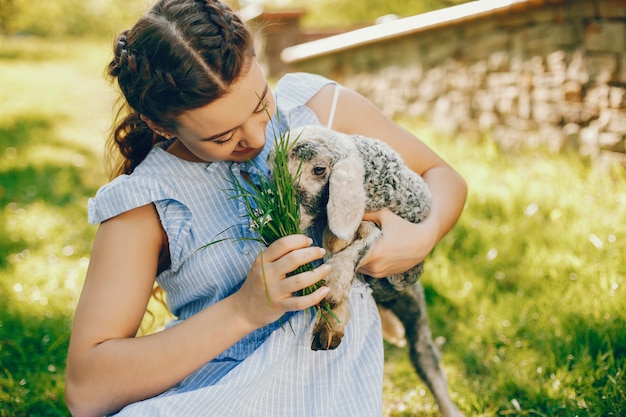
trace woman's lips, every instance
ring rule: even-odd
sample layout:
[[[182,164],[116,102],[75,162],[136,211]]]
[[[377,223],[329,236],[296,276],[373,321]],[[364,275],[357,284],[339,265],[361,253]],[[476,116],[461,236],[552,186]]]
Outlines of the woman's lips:
[[[239,155],[244,155],[249,153],[255,150],[252,148],[244,148],[246,149],[237,150],[232,152],[232,154]]]

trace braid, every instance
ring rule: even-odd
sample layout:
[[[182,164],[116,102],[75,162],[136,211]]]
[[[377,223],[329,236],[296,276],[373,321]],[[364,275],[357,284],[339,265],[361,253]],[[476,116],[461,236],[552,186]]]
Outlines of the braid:
[[[221,37],[221,50],[222,54],[228,53],[233,46],[235,33],[236,29],[233,20],[233,16],[230,12],[227,6],[222,3],[208,0],[206,3],[211,21],[213,22],[220,31]]]
[[[131,28],[121,33],[114,43],[114,57],[107,69],[109,76],[116,80],[128,106],[126,113],[119,115],[120,122],[113,132],[109,149],[114,149],[125,158],[125,162],[118,167],[115,173],[130,173],[147,154],[152,146],[164,138],[154,134],[140,116],[147,118],[166,129],[176,130],[176,117],[185,111],[203,106],[223,96],[245,68],[254,53],[251,35],[240,18],[223,2],[212,0],[161,0]]]

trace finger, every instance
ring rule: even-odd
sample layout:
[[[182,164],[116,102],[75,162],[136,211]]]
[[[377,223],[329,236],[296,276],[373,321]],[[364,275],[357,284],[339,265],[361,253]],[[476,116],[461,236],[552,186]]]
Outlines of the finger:
[[[384,222],[385,213],[383,209],[378,211],[369,213],[365,213],[363,217],[363,221],[369,221],[375,224],[378,228],[382,228],[382,225]]]
[[[369,263],[372,259],[372,251],[369,251],[367,254],[362,257],[358,265],[357,266],[357,271],[361,273],[367,273],[366,268]]]
[[[381,216],[381,211],[377,211],[373,212],[366,212],[363,216],[363,220],[366,221],[372,221],[378,224],[380,222]]]
[[[282,257],[286,254],[294,250],[310,247],[314,241],[310,238],[301,234],[295,234],[293,235],[289,235],[281,238],[272,243],[263,253],[264,260],[267,262],[273,262]]]
[[[319,288],[311,294],[306,295],[305,301],[292,301],[291,298],[300,298],[301,296],[293,295],[298,292],[317,283],[323,279],[329,274],[331,267],[325,264],[313,270],[300,273],[284,279],[272,286],[272,302],[276,304],[276,307],[286,311],[291,311],[299,309],[306,308],[319,303],[325,296],[329,292],[318,292]],[[314,303],[310,305],[305,305],[310,302]],[[308,296],[317,293],[312,297]],[[300,307],[302,304],[305,307]]]
[[[293,311],[302,310],[318,305],[328,294],[331,288],[323,286],[318,289],[312,293],[304,296],[294,296],[283,301],[284,308],[288,311]]]
[[[301,266],[308,264],[323,257],[325,253],[324,249],[320,247],[308,247],[305,248],[294,250],[286,254],[282,257],[274,262],[269,266],[276,274],[284,276],[294,271]]]
[[[384,277],[380,275],[380,270],[375,268],[376,264],[379,260],[377,256],[376,245],[375,245],[362,257],[357,267],[357,272],[374,277]],[[383,239],[382,236],[379,241]]]
[[[281,282],[281,289],[284,293],[293,294],[317,283],[323,279],[329,274],[331,268],[328,264],[324,264],[313,270],[300,273],[287,278]]]

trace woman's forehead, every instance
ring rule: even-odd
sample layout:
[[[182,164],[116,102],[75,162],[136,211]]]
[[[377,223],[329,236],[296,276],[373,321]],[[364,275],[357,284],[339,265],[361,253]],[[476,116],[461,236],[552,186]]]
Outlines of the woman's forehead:
[[[179,126],[207,136],[235,128],[243,123],[257,107],[267,84],[265,77],[258,63],[254,60],[247,71],[242,74],[230,87],[225,95],[205,106],[182,113],[178,118]]]

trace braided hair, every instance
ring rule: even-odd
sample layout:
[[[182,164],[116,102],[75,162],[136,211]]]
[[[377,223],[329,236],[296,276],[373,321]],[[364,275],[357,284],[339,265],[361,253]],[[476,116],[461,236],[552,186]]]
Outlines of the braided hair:
[[[114,57],[108,66],[107,71],[112,80],[116,80],[125,100],[108,144],[109,154],[124,157],[112,167],[112,176],[131,173],[155,144],[166,139],[151,130],[141,116],[169,130],[175,130],[175,118],[185,111],[203,106],[223,96],[245,67],[254,53],[252,36],[240,18],[224,3],[214,0],[160,0],[130,29],[121,33],[114,43]]]

